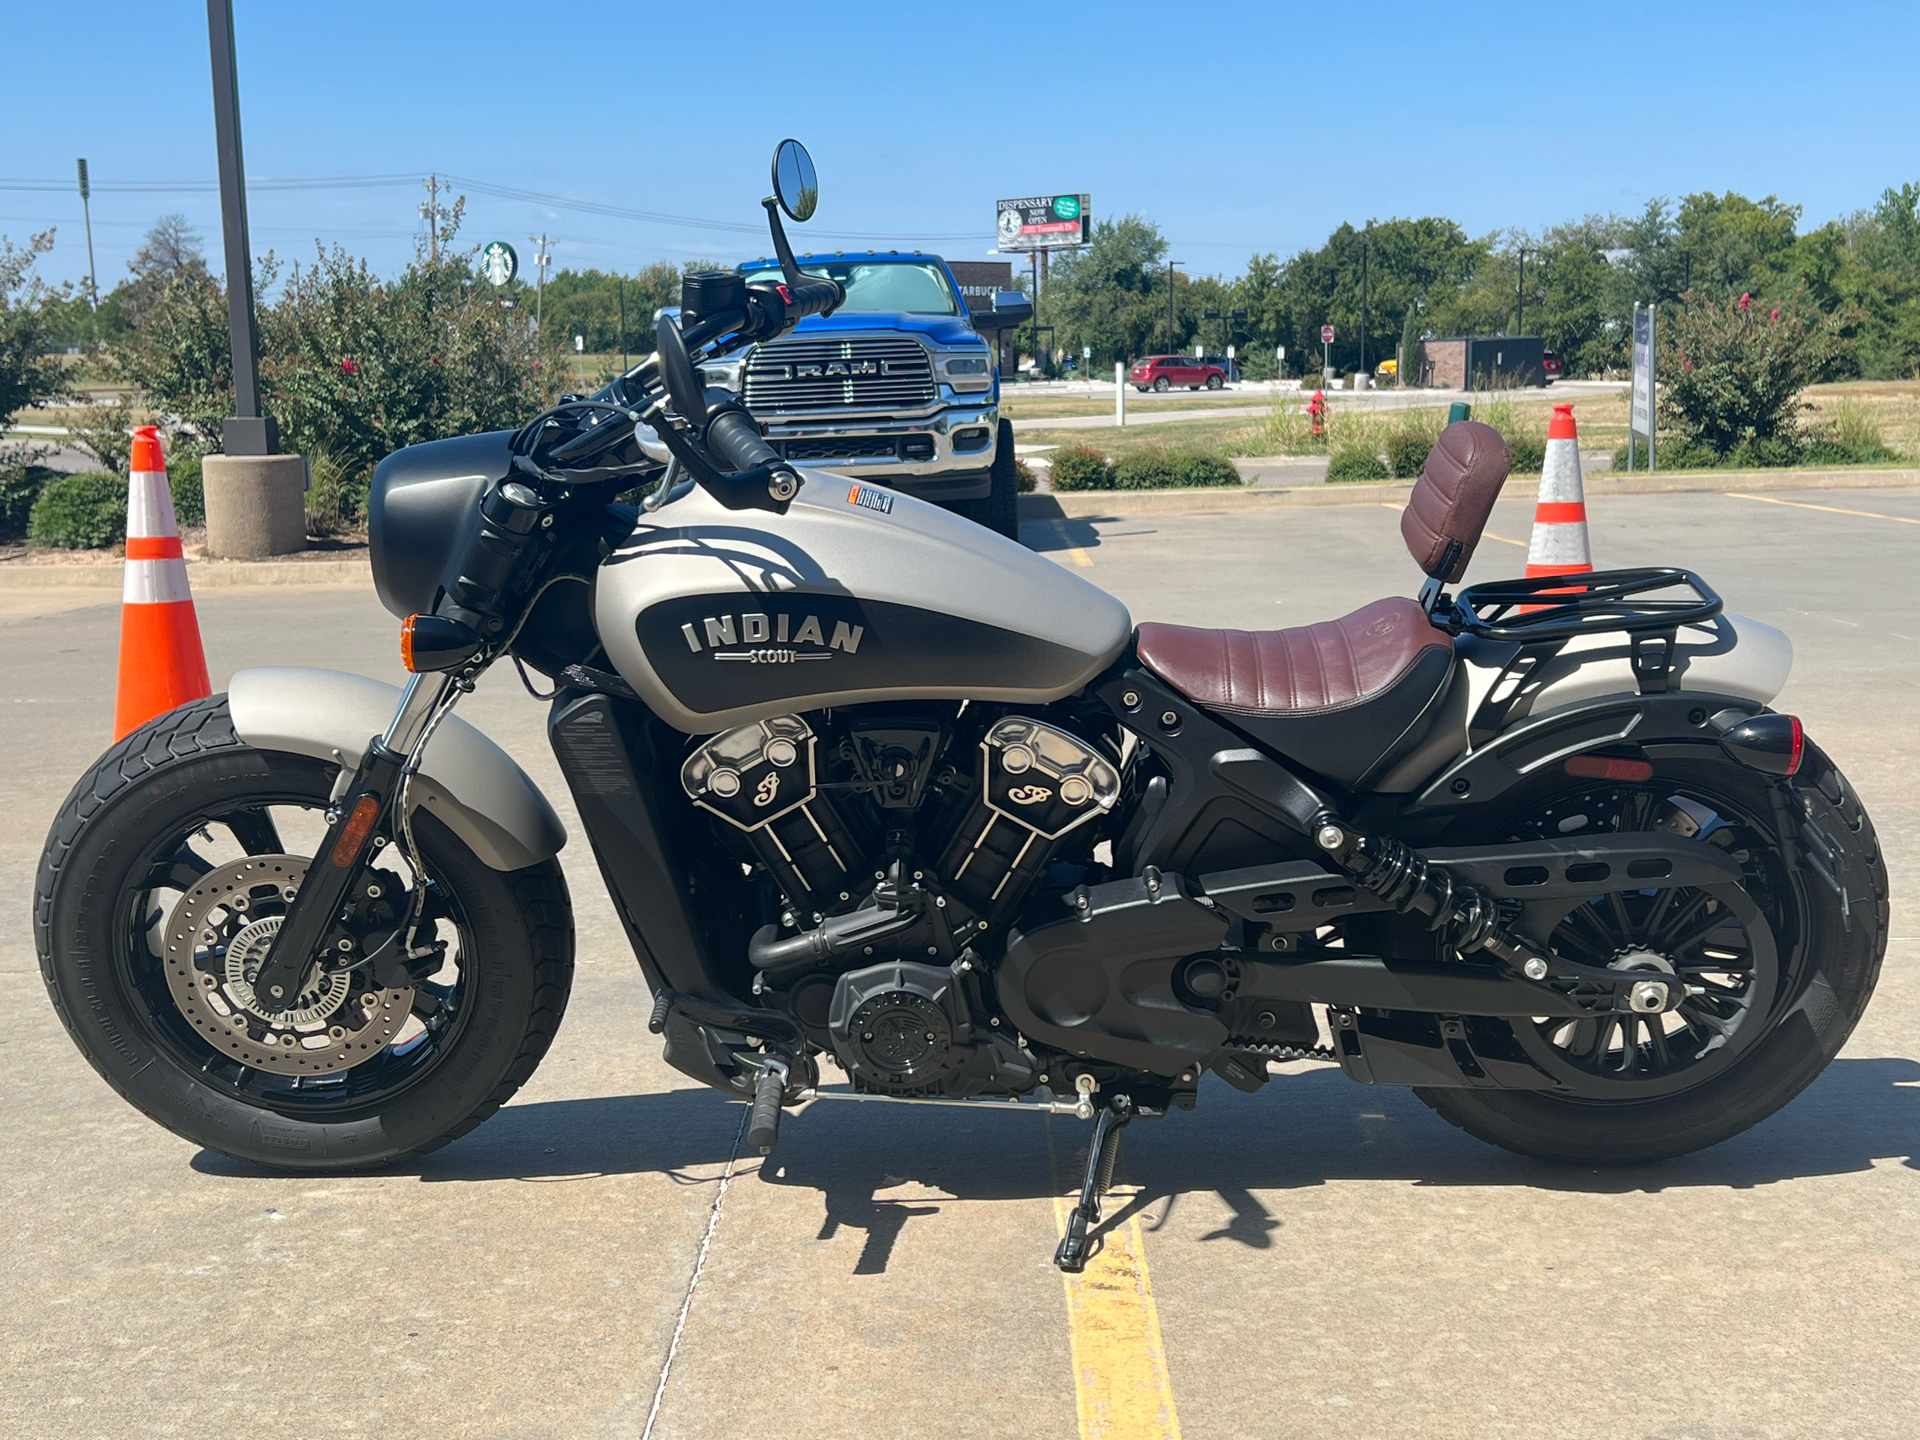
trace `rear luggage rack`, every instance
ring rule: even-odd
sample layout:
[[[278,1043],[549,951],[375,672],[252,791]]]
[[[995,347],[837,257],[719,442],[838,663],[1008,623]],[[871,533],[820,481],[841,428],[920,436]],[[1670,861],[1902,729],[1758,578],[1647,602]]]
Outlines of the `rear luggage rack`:
[[[1461,590],[1448,607],[1443,598],[1431,611],[1434,622],[1453,631],[1495,641],[1523,643],[1611,631],[1671,633],[1681,626],[1701,623],[1720,615],[1724,602],[1697,574],[1679,567],[1655,567],[1484,582]],[[1653,592],[1685,588],[1691,594],[1653,599]]]
[[[1697,574],[1674,566],[1530,577],[1470,586],[1449,600],[1432,581],[1426,595],[1430,620],[1452,632],[1521,645],[1513,660],[1535,664],[1577,636],[1623,632],[1629,637],[1631,668],[1641,694],[1660,694],[1673,690],[1679,627],[1710,621],[1722,612],[1723,601]],[[1678,590],[1691,593],[1654,599],[1654,592]]]

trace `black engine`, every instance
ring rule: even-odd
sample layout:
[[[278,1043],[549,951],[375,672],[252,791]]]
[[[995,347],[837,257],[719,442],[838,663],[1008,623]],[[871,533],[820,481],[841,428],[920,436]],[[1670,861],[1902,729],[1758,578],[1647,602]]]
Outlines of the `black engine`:
[[[998,1018],[975,942],[1000,932],[1054,866],[1059,887],[1079,883],[1089,874],[1097,819],[1113,809],[1123,788],[1119,760],[1059,726],[1020,714],[970,724],[953,706],[871,715],[845,711],[821,734],[797,715],[779,717],[720,734],[702,743],[681,765],[682,786],[693,803],[720,818],[771,882],[781,918],[758,929],[749,948],[758,994],[795,1017],[814,1044],[835,1054],[859,1088],[894,1095],[1018,1094],[1034,1088],[1040,1064]]]

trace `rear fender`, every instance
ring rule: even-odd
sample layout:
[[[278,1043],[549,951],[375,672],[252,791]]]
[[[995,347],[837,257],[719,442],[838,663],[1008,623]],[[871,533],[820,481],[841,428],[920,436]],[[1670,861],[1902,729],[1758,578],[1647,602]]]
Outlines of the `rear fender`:
[[[555,811],[524,771],[491,739],[457,716],[448,716],[435,731],[411,791],[412,805],[440,818],[485,864],[499,871],[519,870],[555,855],[565,844],[566,832]],[[370,739],[386,730],[402,691],[397,687],[369,677],[305,667],[257,667],[236,672],[228,689],[228,703],[236,734],[254,748],[306,755],[343,766],[349,773],[358,767]]]
[[[1743,717],[1761,712],[1766,706],[1746,697],[1698,692],[1653,695],[1615,694],[1584,701],[1522,721],[1447,764],[1421,787],[1400,813],[1408,817],[1436,818],[1464,812],[1496,799],[1511,787],[1578,754],[1614,746],[1637,748],[1650,758],[1698,753],[1720,757],[1719,732],[1710,722],[1714,716],[1730,709]]]

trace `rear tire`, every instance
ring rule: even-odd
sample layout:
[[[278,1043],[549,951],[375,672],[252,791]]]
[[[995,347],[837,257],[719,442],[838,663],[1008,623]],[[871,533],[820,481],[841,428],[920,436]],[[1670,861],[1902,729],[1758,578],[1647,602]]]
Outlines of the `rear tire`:
[[[310,812],[326,805],[338,768],[311,758],[251,748],[235,734],[225,696],[212,696],[163,714],[115,744],[75,786],[54,822],[44,850],[35,897],[35,944],[50,997],[77,1046],[110,1086],[147,1116],[191,1142],[247,1162],[287,1170],[337,1170],[382,1165],[443,1146],[489,1118],[531,1075],[555,1035],[566,1005],[574,962],[571,909],[562,873],[552,859],[510,874],[491,870],[425,809],[415,812],[415,837],[444,900],[441,921],[458,947],[444,987],[423,983],[413,992],[432,1018],[394,1037],[384,1050],[332,1076],[279,1076],[232,1060],[188,1023],[157,974],[163,967],[152,940],[155,916],[166,925],[164,896],[192,882],[157,883],[157,875],[219,826],[244,835],[228,817]],[[284,847],[242,840],[247,854]]]
[[[1154,380],[1152,384],[1152,389],[1157,393],[1165,393],[1170,387],[1169,381],[1163,376]]]
[[[1415,1094],[1440,1115],[1481,1140],[1536,1158],[1581,1165],[1633,1164],[1669,1158],[1724,1141],[1777,1112],[1817,1077],[1843,1045],[1869,1002],[1884,955],[1890,911],[1887,872],[1872,823],[1843,775],[1811,741],[1793,792],[1802,819],[1831,838],[1843,852],[1833,870],[1846,902],[1808,864],[1788,865],[1779,848],[1767,780],[1729,762],[1660,762],[1655,782],[1719,792],[1753,821],[1746,828],[1771,849],[1765,860],[1778,877],[1773,931],[1781,968],[1779,991],[1766,999],[1765,1030],[1737,1058],[1694,1086],[1637,1100],[1580,1098],[1541,1091],[1417,1088]],[[1491,827],[1475,838],[1505,838],[1514,832],[1511,823]],[[1548,802],[1538,793],[1526,810]]]

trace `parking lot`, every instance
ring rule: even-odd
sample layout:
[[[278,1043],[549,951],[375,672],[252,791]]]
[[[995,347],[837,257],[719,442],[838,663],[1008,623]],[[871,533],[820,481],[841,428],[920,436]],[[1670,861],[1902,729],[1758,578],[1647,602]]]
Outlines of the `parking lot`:
[[[1684,564],[1796,643],[1795,675],[1781,698],[1854,781],[1887,850],[1894,889],[1892,940],[1877,998],[1840,1059],[1787,1110],[1724,1146],[1659,1166],[1601,1172],[1552,1168],[1487,1147],[1448,1126],[1404,1090],[1355,1086],[1333,1067],[1299,1063],[1254,1096],[1209,1081],[1197,1111],[1128,1130],[1107,1268],[1066,1286],[1051,1263],[1063,1194],[1076,1184],[1088,1127],[1071,1119],[846,1104],[799,1111],[766,1161],[743,1151],[741,1109],[665,1067],[645,1024],[650,1006],[543,737],[544,712],[500,666],[461,711],[515,754],[567,819],[580,959],[570,1010],[552,1053],[514,1103],[468,1137],[403,1170],[320,1179],[259,1174],[174,1138],[119,1101],[82,1061],[48,1005],[33,955],[28,899],[45,828],[69,785],[108,741],[118,608],[80,596],[17,606],[0,623],[7,721],[0,838],[0,1200],[8,1225],[0,1245],[1,1429],[5,1434],[978,1437],[1657,1437],[1661,1440],[1908,1437],[1920,1432],[1920,984],[1920,568],[1914,561],[1920,490],[1621,496],[1589,507],[1598,565]],[[1391,506],[1347,506],[1049,521],[1027,527],[1026,542],[1125,599],[1136,618],[1257,628],[1308,623],[1417,585]],[[215,685],[245,664],[307,664],[398,677],[395,626],[367,588],[203,592],[198,606]],[[1474,579],[1519,573],[1530,505],[1503,500],[1473,565]]]

